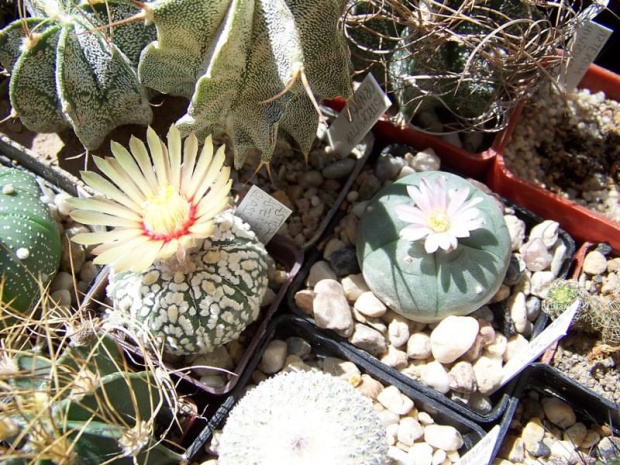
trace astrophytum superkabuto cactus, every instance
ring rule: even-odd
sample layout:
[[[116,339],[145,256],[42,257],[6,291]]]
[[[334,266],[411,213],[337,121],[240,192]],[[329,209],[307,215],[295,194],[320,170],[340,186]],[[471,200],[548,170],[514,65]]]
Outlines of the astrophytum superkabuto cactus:
[[[119,22],[140,10],[129,0],[118,0],[71,2],[62,0],[33,0],[24,2],[31,17],[14,21],[0,32],[0,63],[11,75],[9,94],[13,115],[18,116],[28,129],[38,132],[56,132],[72,127],[82,144],[88,149],[96,149],[112,129],[123,124],[149,124],[153,117],[146,90],[139,82],[136,68],[140,54],[145,45],[155,38],[155,29],[136,21],[112,27],[106,27],[109,23]]]
[[[342,0],[159,0],[143,5],[145,18],[156,25],[158,39],[146,47],[140,60],[139,73],[143,84],[165,94],[178,95],[192,99],[186,115],[176,123],[183,133],[195,132],[201,140],[207,132],[222,129],[230,136],[235,153],[235,165],[238,169],[243,163],[250,147],[258,148],[262,153],[262,163],[267,164],[272,156],[279,129],[284,130],[298,142],[304,154],[308,154],[317,131],[319,120],[317,100],[339,96],[349,97],[351,92],[349,51],[345,40],[338,29],[338,23],[346,2]]]
[[[48,284],[54,276],[59,266],[61,254],[61,241],[58,227],[48,208],[40,199],[41,191],[33,176],[25,172],[16,169],[0,166],[0,275],[3,281],[3,289],[0,295],[2,301],[10,305],[13,310],[20,312],[26,311],[33,303],[39,295],[40,289]]]

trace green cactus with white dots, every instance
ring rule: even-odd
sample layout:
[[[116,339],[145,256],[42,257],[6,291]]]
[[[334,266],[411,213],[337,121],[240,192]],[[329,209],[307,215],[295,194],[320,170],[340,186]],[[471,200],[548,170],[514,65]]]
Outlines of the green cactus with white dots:
[[[144,5],[144,17],[157,27],[157,40],[146,47],[140,59],[139,72],[143,84],[162,93],[192,98],[187,114],[176,123],[183,133],[195,132],[200,139],[208,132],[222,129],[230,136],[235,154],[235,167],[242,166],[250,148],[258,148],[262,153],[262,164],[268,164],[274,150],[279,130],[284,130],[298,142],[303,153],[307,155],[315,138],[319,122],[316,100],[340,96],[349,97],[351,92],[349,49],[337,25],[347,3],[343,0],[158,0]]]
[[[33,176],[17,169],[0,166],[0,271],[3,280],[2,301],[16,311],[25,312],[39,297],[41,288],[47,285],[54,276],[59,266],[61,255],[61,241],[58,227],[47,206],[40,199],[41,191]]]
[[[126,124],[150,124],[152,117],[147,91],[139,81],[136,69],[141,50],[156,36],[154,28],[135,22],[107,28],[108,24],[122,21],[140,10],[128,0],[119,0],[72,2],[61,0],[33,0],[24,2],[31,17],[16,20],[0,31],[0,63],[10,73],[9,96],[13,115],[18,116],[27,128],[36,132],[58,132],[71,127],[86,149],[97,149],[111,129]]]

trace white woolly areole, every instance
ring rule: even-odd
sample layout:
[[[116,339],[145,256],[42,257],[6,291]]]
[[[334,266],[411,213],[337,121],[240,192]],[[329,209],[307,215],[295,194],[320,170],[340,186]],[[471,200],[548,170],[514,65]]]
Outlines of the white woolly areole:
[[[386,431],[372,405],[372,401],[358,392],[345,381],[324,373],[309,371],[282,373],[264,381],[242,398],[234,408],[229,416],[220,439],[218,464],[223,465],[291,465],[381,465],[388,464]]]

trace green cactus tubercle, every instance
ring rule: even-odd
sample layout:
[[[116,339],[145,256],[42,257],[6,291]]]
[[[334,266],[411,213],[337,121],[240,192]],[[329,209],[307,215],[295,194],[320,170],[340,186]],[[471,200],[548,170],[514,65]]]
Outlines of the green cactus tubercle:
[[[59,266],[61,255],[61,241],[57,223],[51,215],[48,207],[40,199],[41,191],[34,177],[28,173],[12,168],[0,166],[0,272],[3,280],[2,301],[16,311],[23,312],[29,309],[39,296],[41,288],[46,286],[54,276]]]
[[[12,391],[0,415],[0,423],[14,427],[11,436],[2,438],[10,444],[11,449],[8,453],[18,457],[36,457],[50,460],[50,463],[71,463],[93,465],[104,463],[123,465],[136,463],[151,464],[171,464],[180,462],[180,455],[156,442],[150,432],[139,431],[146,425],[150,424],[161,407],[164,394],[156,383],[152,372],[125,372],[122,350],[109,336],[93,337],[92,342],[82,346],[66,346],[55,361],[36,350],[18,353],[15,357],[15,371],[8,381]],[[19,465],[29,463],[26,459],[18,458],[11,462]]]
[[[230,136],[235,154],[235,167],[241,167],[250,148],[258,148],[262,153],[262,163],[268,163],[274,150],[279,129],[296,139],[305,155],[309,152],[318,127],[317,100],[339,96],[349,97],[351,92],[349,51],[344,38],[336,26],[347,2],[340,0],[158,0],[144,5],[146,19],[157,27],[157,40],[148,45],[142,55],[139,66],[140,78],[145,85],[165,94],[178,95],[192,99],[187,114],[176,123],[184,134],[194,131],[201,140],[209,132],[222,129]]]
[[[511,251],[510,237],[502,213],[493,199],[459,176],[443,172],[425,172],[413,174],[401,179],[380,191],[370,203],[361,219],[357,234],[357,254],[364,278],[373,293],[394,311],[411,320],[427,323],[437,322],[450,315],[467,315],[488,302],[499,289],[508,268]],[[394,207],[398,205],[413,205],[412,199],[407,192],[407,186],[418,186],[423,179],[433,182],[439,176],[445,177],[445,189],[469,189],[467,200],[477,197],[482,199],[475,207],[479,212],[479,218],[483,220],[483,225],[471,231],[469,237],[459,238],[457,248],[448,252],[440,249],[433,253],[427,253],[424,240],[410,241],[400,237],[400,231],[409,224],[397,217]]]
[[[58,132],[71,127],[86,149],[97,149],[111,129],[124,124],[149,124],[153,117],[146,90],[139,81],[136,68],[141,51],[155,36],[155,29],[136,21],[106,29],[107,24],[119,22],[141,11],[128,0],[109,0],[105,2],[86,2],[76,3],[59,0],[36,0],[25,3],[31,17],[14,21],[0,31],[0,63],[10,73],[9,96],[13,111],[27,128],[36,132]]]

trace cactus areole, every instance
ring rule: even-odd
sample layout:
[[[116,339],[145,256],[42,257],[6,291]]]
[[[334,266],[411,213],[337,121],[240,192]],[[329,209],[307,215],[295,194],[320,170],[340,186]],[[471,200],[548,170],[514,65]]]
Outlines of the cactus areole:
[[[57,224],[51,215],[48,207],[40,200],[41,192],[37,183],[32,175],[16,169],[0,166],[0,272],[4,283],[1,295],[3,303],[9,303],[14,311],[25,312],[39,296],[41,286],[46,286],[54,276],[59,266],[61,255],[61,241]]]
[[[268,255],[265,248],[258,240],[248,225],[229,210],[215,217],[214,233],[197,248],[188,250],[182,264],[176,257],[163,261],[157,261],[142,273],[122,272],[111,276],[107,292],[114,302],[114,309],[109,311],[109,318],[112,323],[133,327],[128,321],[138,321],[149,333],[141,333],[143,337],[153,336],[163,342],[166,353],[178,355],[206,353],[238,337],[245,327],[258,318],[261,302],[267,288]]]
[[[508,267],[511,250],[510,238],[503,216],[495,200],[458,176],[443,172],[416,173],[401,179],[379,192],[367,208],[361,220],[357,234],[357,254],[364,278],[374,294],[397,313],[414,321],[428,323],[437,322],[450,315],[468,315],[489,301],[500,287]],[[411,241],[400,236],[408,224],[396,215],[394,207],[398,205],[413,205],[412,199],[408,193],[408,186],[420,186],[424,178],[432,184],[439,176],[444,177],[447,200],[430,199],[429,206],[445,210],[427,218],[430,233],[450,232],[451,201],[456,198],[455,189],[468,193],[465,203],[474,203],[478,214],[479,223],[476,228],[460,235],[457,227],[458,242],[453,250],[446,251],[436,247],[434,252],[429,253],[424,240]]]

